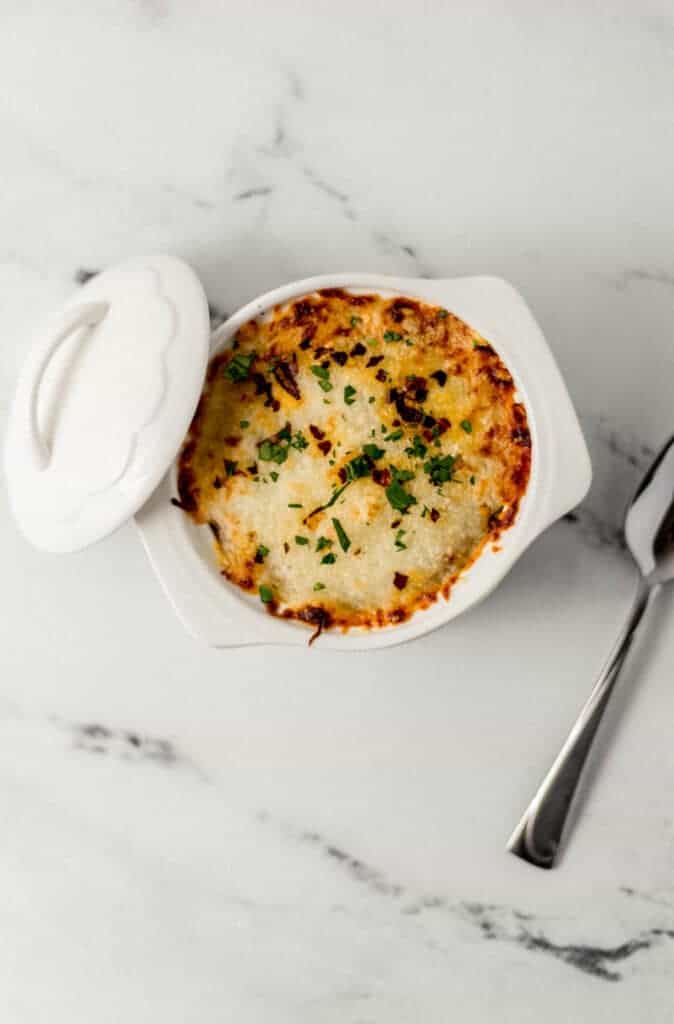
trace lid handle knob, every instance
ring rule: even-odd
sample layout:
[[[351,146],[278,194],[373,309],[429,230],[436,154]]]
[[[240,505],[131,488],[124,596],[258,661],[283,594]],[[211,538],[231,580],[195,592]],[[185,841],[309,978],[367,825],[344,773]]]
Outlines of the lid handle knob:
[[[40,386],[45,371],[54,354],[64,341],[80,328],[95,326],[105,317],[110,307],[108,302],[98,301],[67,308],[51,320],[49,332],[31,353],[30,380],[27,396],[26,423],[30,453],[37,469],[42,470],[46,468],[51,458],[51,452],[46,442],[40,435],[37,412]]]

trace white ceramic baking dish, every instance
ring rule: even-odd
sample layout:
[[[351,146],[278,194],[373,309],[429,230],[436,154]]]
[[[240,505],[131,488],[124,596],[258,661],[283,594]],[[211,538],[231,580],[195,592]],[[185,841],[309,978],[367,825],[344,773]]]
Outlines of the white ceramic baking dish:
[[[230,345],[240,325],[277,305],[324,287],[409,295],[446,307],[487,338],[512,374],[521,400],[525,403],[532,436],[532,470],[528,488],[514,525],[503,533],[496,550],[489,546],[455,584],[448,600],[441,599],[402,624],[371,631],[325,631],[317,642],[323,648],[358,650],[382,648],[416,638],[443,625],[487,596],[536,537],[583,498],[592,480],[588,453],[570,397],[543,334],[519,293],[504,280],[488,276],[434,280],[342,273],[310,278],[285,285],[250,302],[216,330],[211,339],[211,355]],[[208,528],[196,526],[169,502],[175,494],[175,463],[136,517],[147,554],[179,618],[195,637],[216,647],[268,644],[306,645],[310,631],[304,625],[271,617],[258,600],[228,583],[218,572]]]

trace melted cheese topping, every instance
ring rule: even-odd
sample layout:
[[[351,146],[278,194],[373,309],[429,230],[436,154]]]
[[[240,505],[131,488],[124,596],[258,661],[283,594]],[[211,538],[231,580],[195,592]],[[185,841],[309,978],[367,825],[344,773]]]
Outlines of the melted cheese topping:
[[[488,342],[450,312],[409,298],[351,294],[330,288],[274,310],[268,318],[241,327],[231,349],[212,359],[204,392],[179,461],[178,486],[181,506],[196,522],[210,524],[221,573],[245,590],[257,590],[271,613],[303,620],[315,627],[379,626],[402,621],[443,594],[483,548],[513,521],[530,472],[531,444],[525,409],[516,399],[512,378]]]

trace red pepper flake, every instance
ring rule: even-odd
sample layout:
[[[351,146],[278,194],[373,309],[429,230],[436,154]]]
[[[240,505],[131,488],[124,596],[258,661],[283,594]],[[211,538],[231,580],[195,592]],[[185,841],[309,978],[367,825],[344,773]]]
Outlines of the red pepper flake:
[[[250,466],[246,467],[248,473],[254,476],[258,474],[258,466],[257,462],[253,462]]]
[[[309,426],[309,430],[313,437],[318,440],[322,440],[325,436],[325,432],[316,426],[312,424]]]
[[[234,447],[240,443],[242,437],[233,435],[231,436],[225,437],[225,443],[233,447]]]
[[[402,520],[401,519],[397,519],[391,523],[391,528],[395,528],[399,526]]]
[[[319,450],[325,455],[328,455],[332,447],[332,443],[330,440],[326,440],[319,443],[318,446]]]
[[[438,370],[429,375],[436,380],[440,387],[444,387],[446,383],[447,379],[447,373],[443,370]]]
[[[395,587],[399,590],[403,590],[406,586],[408,582],[409,577],[407,575],[397,572],[396,572],[393,580]]]
[[[338,472],[338,477],[339,475],[340,482],[345,483],[347,478],[346,469],[343,467],[341,467]]]
[[[359,342],[351,349],[350,354],[352,356],[357,356],[364,355],[367,350],[365,346],[362,342]]]
[[[387,487],[391,482],[392,477],[389,469],[385,468],[375,468],[372,471],[372,480],[381,486]]]
[[[290,548],[288,543],[286,542],[284,542],[283,549],[284,547],[284,552],[287,554],[289,552]]]
[[[433,523],[437,522],[440,517],[440,513],[436,508],[432,508],[430,513],[430,517]]]
[[[221,488],[223,483],[222,479],[218,476],[216,476],[213,481],[213,486],[216,490]]]
[[[366,368],[376,366],[383,361],[385,355],[378,355],[376,356],[371,356],[369,360],[368,360],[366,364]]]
[[[388,377],[385,370],[382,368],[380,368],[375,376],[378,381],[385,383],[388,379]]]
[[[344,366],[346,363],[348,358],[348,354],[343,351],[337,351],[332,353],[331,357],[334,362],[340,366]]]
[[[436,432],[438,436],[446,432],[451,426],[451,421],[444,417],[441,417],[437,422],[435,426]]]

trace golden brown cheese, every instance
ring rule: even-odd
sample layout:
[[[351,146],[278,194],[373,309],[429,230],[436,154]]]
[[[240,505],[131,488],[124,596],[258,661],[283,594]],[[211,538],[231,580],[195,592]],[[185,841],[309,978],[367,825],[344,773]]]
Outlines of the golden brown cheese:
[[[513,522],[530,474],[531,442],[525,409],[516,399],[513,379],[488,342],[452,313],[411,298],[353,294],[339,289],[326,289],[282,307],[241,327],[231,348],[212,359],[203,394],[178,463],[179,504],[197,523],[210,524],[221,573],[247,591],[257,590],[270,613],[307,622],[319,632],[323,627],[372,627],[401,622],[449,591],[460,572],[472,563],[484,546]]]

